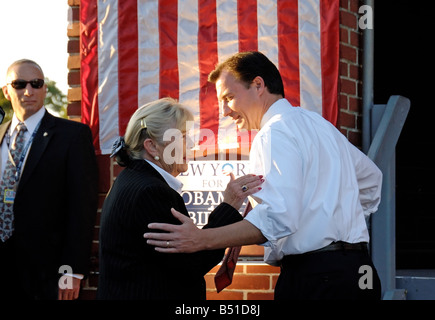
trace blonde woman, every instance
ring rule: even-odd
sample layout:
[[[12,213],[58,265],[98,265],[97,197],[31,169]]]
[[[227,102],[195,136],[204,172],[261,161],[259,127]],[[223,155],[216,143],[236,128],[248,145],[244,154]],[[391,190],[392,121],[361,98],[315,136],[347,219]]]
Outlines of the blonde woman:
[[[114,155],[119,163],[126,167],[118,176],[103,205],[101,221],[99,266],[100,272],[97,299],[187,299],[204,300],[206,296],[204,276],[210,269],[220,262],[224,254],[224,250],[201,251],[196,253],[171,255],[157,252],[154,248],[146,243],[143,234],[148,231],[147,225],[152,222],[179,223],[172,215],[171,207],[189,216],[180,193],[182,184],[174,177],[187,170],[187,162],[186,149],[190,147],[186,134],[186,122],[194,120],[192,114],[174,99],[165,98],[147,104],[137,110],[132,116],[126,129],[125,142],[121,139],[114,147]],[[244,199],[260,189],[262,178],[251,174],[230,181],[224,194],[224,201],[211,213],[208,224],[204,228],[218,227],[240,221],[242,218],[238,211]],[[248,191],[241,191],[241,185],[247,185]]]

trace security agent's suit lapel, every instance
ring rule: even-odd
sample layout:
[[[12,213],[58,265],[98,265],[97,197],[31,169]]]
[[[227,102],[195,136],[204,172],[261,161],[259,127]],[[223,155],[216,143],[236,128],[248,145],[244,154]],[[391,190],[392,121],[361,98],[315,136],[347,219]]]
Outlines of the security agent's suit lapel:
[[[0,125],[0,147],[3,142],[3,140],[6,135],[6,133],[11,123],[11,120],[9,120],[9,121]],[[1,153],[0,154],[0,161],[2,160]]]
[[[9,128],[11,121],[10,119],[9,121],[0,125],[0,145],[1,145],[6,134],[8,128]]]
[[[18,191],[19,190],[24,187],[26,183],[31,176],[31,174],[38,163],[48,144],[54,132],[54,128],[55,124],[54,118],[47,110],[42,118],[41,123],[35,136],[26,161],[20,180],[18,187]]]

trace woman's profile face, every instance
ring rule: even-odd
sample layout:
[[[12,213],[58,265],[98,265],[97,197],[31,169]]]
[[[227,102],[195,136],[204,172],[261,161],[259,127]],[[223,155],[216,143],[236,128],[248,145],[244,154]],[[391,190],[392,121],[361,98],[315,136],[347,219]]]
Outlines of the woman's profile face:
[[[175,177],[184,172],[188,171],[188,163],[190,159],[189,154],[190,154],[189,150],[193,148],[193,142],[191,138],[186,134],[186,131],[181,131],[175,128],[171,128],[165,132],[164,140],[168,142],[166,142],[161,151],[161,153],[164,161],[160,161],[164,170],[165,170],[173,176]]]

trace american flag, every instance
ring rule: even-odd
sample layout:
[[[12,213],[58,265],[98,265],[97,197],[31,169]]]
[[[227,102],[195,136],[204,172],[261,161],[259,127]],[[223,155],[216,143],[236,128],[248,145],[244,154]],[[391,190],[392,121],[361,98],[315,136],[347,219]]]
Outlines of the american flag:
[[[229,143],[220,137],[236,130],[231,120],[222,117],[219,111],[214,84],[207,83],[207,77],[217,64],[238,51],[258,50],[264,53],[279,69],[283,78],[286,97],[293,106],[299,106],[318,112],[335,125],[337,116],[337,96],[339,49],[339,0],[81,0],[80,8],[82,115],[82,121],[90,126],[93,132],[95,148],[99,154],[111,153],[113,141],[123,135],[130,117],[137,108],[148,102],[167,96],[177,99],[194,111],[197,125],[216,134],[218,142]]]

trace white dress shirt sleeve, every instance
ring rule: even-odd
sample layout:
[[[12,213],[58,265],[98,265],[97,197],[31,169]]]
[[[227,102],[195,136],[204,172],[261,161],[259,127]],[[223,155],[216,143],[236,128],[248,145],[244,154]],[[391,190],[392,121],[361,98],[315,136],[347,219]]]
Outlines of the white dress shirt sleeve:
[[[254,174],[262,175],[266,177],[262,190],[257,193],[253,196],[254,200],[258,203],[252,211],[247,215],[246,219],[262,231],[263,235],[269,240],[263,245],[273,247],[278,240],[288,236],[298,229],[299,220],[302,203],[303,178],[302,177],[302,159],[299,155],[295,140],[289,139],[285,136],[283,132],[276,130],[271,134],[270,130],[264,130],[256,138],[252,147],[251,156],[251,168]]]
[[[350,144],[349,150],[354,163],[357,181],[359,189],[359,199],[366,219],[371,214],[377,211],[381,200],[382,174],[381,170],[364,154],[356,147]]]

